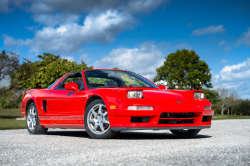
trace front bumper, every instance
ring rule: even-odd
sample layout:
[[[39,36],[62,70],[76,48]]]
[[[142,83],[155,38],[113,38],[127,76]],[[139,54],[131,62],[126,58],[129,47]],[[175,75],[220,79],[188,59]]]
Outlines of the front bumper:
[[[110,128],[114,131],[132,130],[174,130],[189,129],[200,129],[209,128],[212,126],[186,126],[186,127],[184,126],[182,127],[112,127]]]
[[[199,129],[210,128],[211,124],[212,117],[215,111],[211,110],[204,110],[204,108],[201,104],[197,106],[196,103],[192,105],[174,105],[172,106],[168,104],[163,104],[159,105],[153,104],[149,104],[154,106],[154,110],[129,110],[127,109],[129,105],[133,105],[130,103],[125,103],[124,101],[119,104],[116,115],[109,116],[110,125],[111,129],[115,131],[130,130],[168,130],[191,129]],[[133,118],[138,118],[143,120],[137,122],[133,121]],[[177,115],[167,117],[166,118],[165,114],[175,114]],[[185,114],[190,114],[191,112],[192,116],[179,116]],[[136,104],[137,105],[150,105],[146,103]],[[143,100],[139,100],[133,103],[138,103]],[[211,103],[206,103],[203,105],[208,105]],[[145,118],[148,120],[144,120]]]

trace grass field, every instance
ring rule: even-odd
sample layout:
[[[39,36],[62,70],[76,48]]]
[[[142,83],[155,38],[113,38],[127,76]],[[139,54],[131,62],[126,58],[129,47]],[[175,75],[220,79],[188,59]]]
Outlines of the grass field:
[[[212,119],[212,120],[216,120],[231,119],[250,119],[250,116],[248,116],[234,115],[230,116],[232,115],[214,115]]]
[[[0,130],[11,129],[25,129],[26,127],[26,121],[22,120],[16,120],[16,118],[22,118],[22,116],[20,112],[20,109],[1,109],[0,107]],[[229,115],[214,115],[212,119],[213,120],[231,119],[250,119],[250,116],[246,116],[234,115],[233,116]]]
[[[0,130],[11,129],[25,129],[26,127],[26,121],[22,120],[16,120],[16,118],[22,118],[22,116],[20,112],[20,109],[0,109]]]

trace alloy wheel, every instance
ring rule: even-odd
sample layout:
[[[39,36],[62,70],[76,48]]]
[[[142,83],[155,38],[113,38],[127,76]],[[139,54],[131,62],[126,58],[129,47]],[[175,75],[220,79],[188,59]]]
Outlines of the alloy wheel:
[[[100,135],[106,133],[109,129],[110,128],[108,116],[106,106],[103,104],[95,104],[90,110],[87,117],[87,121],[89,129],[95,134]]]
[[[34,106],[31,106],[28,111],[27,121],[27,125],[29,130],[32,131],[35,129],[36,125],[36,120],[37,116],[36,109]]]

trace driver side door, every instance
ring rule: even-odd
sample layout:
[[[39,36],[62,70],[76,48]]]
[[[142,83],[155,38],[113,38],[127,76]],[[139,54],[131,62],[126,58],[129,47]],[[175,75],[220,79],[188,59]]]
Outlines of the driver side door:
[[[81,74],[82,73],[72,72],[74,73],[69,73],[69,75],[58,84],[58,86],[48,92],[47,97],[47,107],[48,113],[53,123],[62,124],[82,124],[83,122],[84,104],[86,99],[85,90],[84,84],[80,85],[81,81],[83,84],[83,80]],[[78,82],[80,88],[80,92],[78,93],[72,90],[68,90],[64,88],[65,84],[69,82],[75,82],[73,81]]]

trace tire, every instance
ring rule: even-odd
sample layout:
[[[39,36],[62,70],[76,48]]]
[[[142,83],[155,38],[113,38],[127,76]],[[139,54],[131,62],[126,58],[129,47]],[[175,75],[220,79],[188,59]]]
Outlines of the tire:
[[[49,128],[43,128],[40,124],[40,122],[36,106],[34,102],[32,102],[29,106],[27,112],[27,116],[26,121],[28,132],[31,134],[46,134],[48,129]]]
[[[201,129],[190,129],[188,130],[170,130],[173,134],[179,137],[188,138],[189,137],[193,137],[199,133]]]
[[[95,100],[89,104],[89,105],[86,109],[84,117],[84,122],[85,128],[89,136],[96,139],[106,139],[115,137],[119,132],[112,131],[110,127],[109,122],[107,111],[105,104],[102,100],[98,99],[99,100]]]

